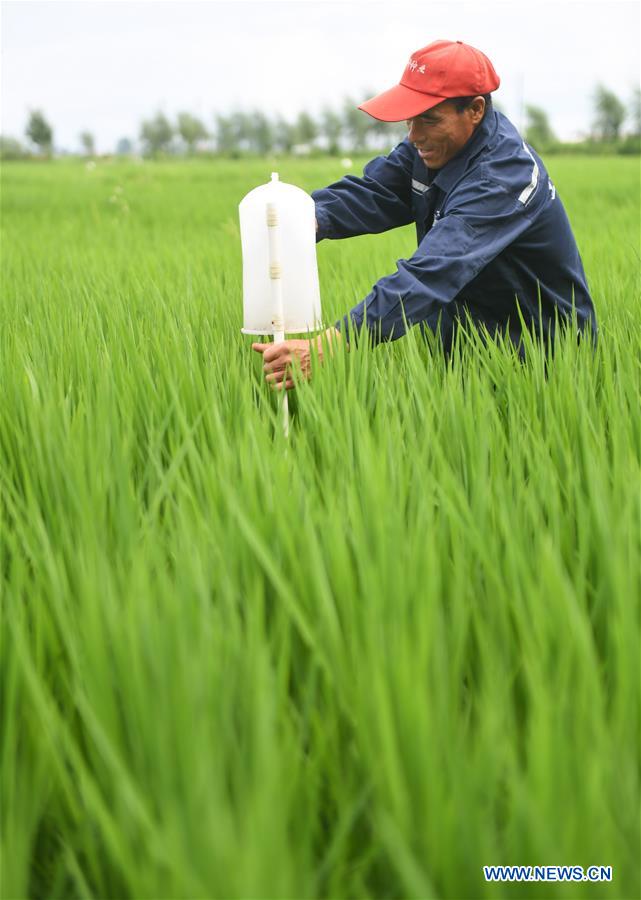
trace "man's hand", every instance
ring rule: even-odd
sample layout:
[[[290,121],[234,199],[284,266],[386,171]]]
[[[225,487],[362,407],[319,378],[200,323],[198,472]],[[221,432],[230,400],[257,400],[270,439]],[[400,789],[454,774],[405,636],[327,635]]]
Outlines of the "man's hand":
[[[266,374],[266,381],[276,390],[283,389],[283,385],[288,391],[294,387],[294,382],[291,376],[292,365],[297,361],[304,379],[309,379],[311,375],[312,341],[316,342],[319,362],[323,362],[324,352],[322,334],[315,338],[287,340],[279,343],[252,343],[252,349],[263,354],[263,368]],[[332,341],[341,339],[339,330],[330,327],[325,333],[327,345],[331,348]]]

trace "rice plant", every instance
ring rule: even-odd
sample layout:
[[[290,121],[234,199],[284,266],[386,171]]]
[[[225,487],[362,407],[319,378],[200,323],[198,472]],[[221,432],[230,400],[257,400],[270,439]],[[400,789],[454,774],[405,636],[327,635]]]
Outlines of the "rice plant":
[[[524,366],[507,347],[468,338],[449,361],[417,332],[384,347],[341,348],[292,393],[290,440],[281,433],[277,395],[266,386],[250,337],[243,335],[238,202],[249,189],[267,180],[274,162],[100,163],[93,170],[76,163],[6,164],[2,173],[2,290],[0,342],[0,530],[2,621],[1,895],[5,897],[186,898],[202,897],[629,898],[639,896],[639,598],[641,594],[641,304],[639,288],[639,171],[636,159],[554,159],[548,165],[575,229],[601,327],[596,351],[565,340],[550,361],[530,342]],[[328,323],[349,309],[415,245],[413,229],[318,245],[321,290]],[[481,867],[494,864],[613,866],[612,883],[486,883]],[[310,191],[340,177],[339,163],[326,160],[279,161],[280,177]]]

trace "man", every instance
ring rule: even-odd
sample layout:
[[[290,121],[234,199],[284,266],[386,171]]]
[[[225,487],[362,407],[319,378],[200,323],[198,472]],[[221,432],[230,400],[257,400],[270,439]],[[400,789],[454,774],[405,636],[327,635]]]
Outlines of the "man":
[[[486,55],[463,42],[437,41],[413,53],[397,85],[358,107],[380,121],[407,121],[408,137],[386,157],[377,157],[366,166],[362,178],[349,176],[311,195],[316,202],[317,241],[380,232],[415,221],[418,247],[411,259],[399,261],[396,272],[379,280],[367,297],[325,333],[328,341],[316,338],[320,360],[325,346],[336,340],[356,341],[362,328],[374,343],[401,338],[408,327],[417,324],[439,334],[448,353],[457,329],[472,323],[483,332],[508,336],[518,347],[524,327],[545,340],[555,338],[555,323],[571,324],[575,315],[578,329],[596,334],[596,319],[580,255],[562,202],[538,155],[525,143],[507,117],[493,109],[491,95],[501,82]],[[252,344],[263,355],[266,378],[275,387],[292,388],[291,365],[296,357],[306,378],[311,372],[311,341],[290,340],[275,344]]]

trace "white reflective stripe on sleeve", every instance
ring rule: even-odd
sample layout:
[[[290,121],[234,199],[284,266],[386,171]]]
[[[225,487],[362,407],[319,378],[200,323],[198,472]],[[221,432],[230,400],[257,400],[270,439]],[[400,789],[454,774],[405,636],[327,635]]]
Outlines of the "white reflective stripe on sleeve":
[[[417,191],[422,193],[428,190],[429,186],[418,181],[412,178],[412,188]]]
[[[523,147],[534,163],[531,180],[528,186],[523,190],[518,199],[521,203],[526,204],[531,195],[536,189],[538,183],[539,169],[535,160],[524,141]]]

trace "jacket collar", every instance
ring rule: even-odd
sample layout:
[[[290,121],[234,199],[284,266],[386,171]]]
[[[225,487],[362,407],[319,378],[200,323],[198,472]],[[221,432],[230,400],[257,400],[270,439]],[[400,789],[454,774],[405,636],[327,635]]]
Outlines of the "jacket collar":
[[[437,171],[432,183],[446,194],[451,190],[465,172],[469,162],[485,148],[493,137],[498,127],[498,115],[493,108],[485,117],[472,136],[459,152],[441,169]]]

